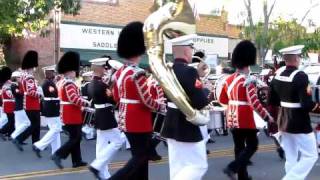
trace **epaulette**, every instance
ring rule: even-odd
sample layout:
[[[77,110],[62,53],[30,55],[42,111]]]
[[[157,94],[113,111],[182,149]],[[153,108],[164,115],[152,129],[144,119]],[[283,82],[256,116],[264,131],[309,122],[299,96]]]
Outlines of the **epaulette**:
[[[265,83],[257,77],[252,75],[248,75],[250,76],[247,76],[243,85],[246,87],[251,84],[253,84],[258,87],[264,87],[268,85]]]
[[[132,69],[133,71],[133,76],[132,74],[133,79],[136,79],[140,77],[141,76],[142,76],[146,75],[146,71],[144,69],[137,67],[136,67]]]

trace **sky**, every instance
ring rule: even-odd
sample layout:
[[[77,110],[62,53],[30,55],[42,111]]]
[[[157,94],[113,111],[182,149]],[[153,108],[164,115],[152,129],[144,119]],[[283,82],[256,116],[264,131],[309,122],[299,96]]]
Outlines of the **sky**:
[[[320,0],[276,0],[276,4],[271,18],[272,20],[276,19],[280,17],[286,20],[289,20],[295,18],[300,22],[302,18],[305,14],[308,9],[314,5],[318,5],[314,8],[313,8],[303,23],[306,27],[309,24],[307,19],[311,19],[314,23],[316,27],[320,27]],[[201,13],[207,14],[213,10],[218,9],[224,8],[228,13],[228,17],[229,23],[234,24],[243,24],[246,16],[246,11],[243,0],[197,0],[199,11]],[[255,22],[262,21],[263,19],[262,5],[263,0],[252,0],[253,17]],[[268,0],[270,6],[274,0]],[[310,31],[314,28],[308,27]]]

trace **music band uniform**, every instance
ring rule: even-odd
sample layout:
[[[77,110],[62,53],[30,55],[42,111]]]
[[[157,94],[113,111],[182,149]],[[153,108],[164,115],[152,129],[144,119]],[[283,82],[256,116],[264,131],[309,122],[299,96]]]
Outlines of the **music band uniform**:
[[[22,64],[23,76],[22,74],[21,81],[22,88],[24,95],[24,108],[29,120],[30,120],[31,125],[26,128],[22,133],[17,136],[13,142],[20,151],[24,149],[22,147],[21,144],[30,136],[32,136],[32,143],[33,143],[37,142],[40,138],[40,99],[42,95],[37,91],[37,85],[34,77],[33,74],[35,68],[38,67],[38,53],[35,51],[28,51],[24,57]]]
[[[5,137],[10,137],[10,136],[14,130],[15,126],[14,128],[15,121],[14,116],[15,102],[13,94],[11,89],[12,83],[10,79],[11,79],[11,76],[12,72],[10,68],[5,66],[1,68],[0,73],[0,83],[3,84],[2,89],[2,94],[3,108],[3,112],[6,113],[7,119],[8,119],[6,124],[0,129],[0,132],[1,138],[5,140],[7,138]]]
[[[11,138],[14,139],[28,128],[31,124],[29,119],[24,109],[24,95],[22,87],[21,80],[22,73],[19,71],[14,71],[12,75],[12,80],[13,82],[11,87],[15,100],[15,109],[14,113],[15,119],[15,131],[11,134]]]
[[[281,134],[281,145],[284,149],[286,158],[285,169],[286,174],[283,178],[283,180],[301,179],[305,179],[311,170],[318,158],[316,139],[312,129],[309,114],[309,112],[319,112],[319,104],[312,101],[311,93],[309,87],[309,83],[308,76],[302,71],[298,70],[297,66],[287,64],[286,58],[294,56],[296,62],[300,55],[304,46],[303,45],[290,47],[280,50],[286,62],[286,66],[278,69],[274,78],[271,83],[270,89],[270,97],[269,101],[271,105],[280,107],[278,118],[279,130]]]
[[[119,104],[119,128],[125,132],[131,146],[131,152],[132,156],[125,166],[113,175],[110,179],[123,180],[148,180],[148,158],[152,129],[152,111],[154,110],[158,111],[165,107],[165,106],[154,100],[148,90],[147,79],[144,70],[140,69],[137,65],[140,60],[141,56],[145,51],[144,41],[142,29],[144,25],[140,22],[132,22],[125,26],[121,32],[118,41],[118,46],[117,51],[119,56],[126,59],[127,63],[115,73],[115,84],[113,87],[113,93],[115,101]]]
[[[54,154],[58,148],[60,148],[61,144],[60,133],[62,129],[62,124],[60,116],[60,100],[58,97],[58,90],[54,81],[54,77],[55,66],[44,67],[44,71],[46,78],[42,85],[43,94],[44,96],[42,102],[42,108],[41,112],[45,119],[48,124],[49,131],[38,141],[34,144],[33,149],[39,157],[40,150],[41,151],[42,151],[49,145],[51,145],[51,154]]]
[[[251,158],[258,149],[257,127],[255,122],[254,111],[259,114],[262,119],[267,121],[273,118],[270,115],[260,102],[257,95],[257,89],[249,74],[249,65],[255,65],[256,61],[256,48],[253,43],[247,40],[243,40],[234,49],[231,62],[232,64],[237,70],[225,80],[220,96],[218,99],[221,104],[227,105],[227,124],[228,128],[231,128],[231,132],[233,136],[234,146],[235,160],[228,164],[228,166],[224,169],[224,173],[231,179],[236,179],[235,174],[238,174],[238,180],[247,180],[252,179],[247,172],[247,166]]]
[[[207,170],[208,167],[206,153],[206,137],[203,137],[199,126],[193,124],[186,120],[186,116],[168,99],[168,108],[166,116],[164,120],[163,131],[162,129],[161,135],[167,138],[169,158],[170,176],[171,180],[189,179],[196,180],[200,180]],[[189,61],[191,61],[193,52],[190,54],[189,60],[175,57],[173,66],[173,70],[177,78],[190,100],[190,103],[192,107],[199,110],[202,109],[209,104],[207,97],[205,93],[197,71],[194,67],[188,66]],[[193,39],[196,35],[186,35],[171,40],[173,46],[185,46],[192,51]],[[174,57],[175,53],[173,53]]]
[[[79,89],[75,83],[75,77],[79,74],[80,60],[79,54],[75,52],[69,51],[64,54],[61,58],[57,66],[57,70],[59,74],[64,74],[64,79],[60,80],[63,82],[59,82],[58,93],[62,107],[62,118],[64,125],[65,130],[68,132],[69,136],[67,141],[56,151],[52,157],[52,159],[59,168],[63,168],[61,163],[61,159],[66,159],[71,153],[71,157],[73,166],[74,167],[84,166],[88,164],[82,161],[80,142],[81,143],[82,136],[81,128],[83,123],[82,112],[82,108],[91,105],[88,101],[80,97]]]
[[[88,91],[88,95],[92,101],[95,111],[95,128],[97,129],[96,152],[96,158],[90,165],[89,170],[95,175],[97,179],[106,179],[111,176],[108,168],[108,164],[110,163],[111,159],[114,155],[121,147],[125,140],[121,137],[121,133],[118,127],[114,114],[114,102],[112,96],[108,96],[107,92],[110,88],[102,79],[103,74],[97,74],[94,69],[93,79],[88,85],[87,89]],[[110,59],[106,58],[100,58],[89,61],[92,66],[97,66],[94,68],[102,68],[103,70]]]

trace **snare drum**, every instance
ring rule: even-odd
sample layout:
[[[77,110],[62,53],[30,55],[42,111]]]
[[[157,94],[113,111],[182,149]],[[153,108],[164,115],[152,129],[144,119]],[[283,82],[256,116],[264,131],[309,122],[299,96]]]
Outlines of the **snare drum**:
[[[208,126],[208,129],[221,129],[225,128],[224,123],[225,125],[225,108],[221,107],[217,107],[217,105],[215,108],[214,106],[210,112],[210,120],[207,126]]]
[[[320,103],[320,85],[313,85],[315,86],[311,86],[312,98],[313,101],[317,103]]]
[[[84,124],[91,126],[89,127],[94,127],[94,121],[95,109],[93,108],[85,108],[84,111]]]

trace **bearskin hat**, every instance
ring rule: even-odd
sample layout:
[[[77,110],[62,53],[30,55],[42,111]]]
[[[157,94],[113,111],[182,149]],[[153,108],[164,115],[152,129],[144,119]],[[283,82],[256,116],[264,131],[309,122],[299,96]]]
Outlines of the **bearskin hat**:
[[[7,80],[11,79],[12,72],[10,68],[6,66],[3,66],[0,71],[0,77],[1,75],[0,79],[0,83],[2,84],[6,82]]]
[[[63,74],[69,71],[76,71],[77,75],[78,76],[80,68],[80,57],[78,53],[77,52],[69,51],[70,52],[66,52],[60,59],[57,65],[57,71],[59,74]]]
[[[205,56],[204,52],[200,51],[198,51],[195,53],[194,54],[192,58],[192,63],[197,63],[202,61],[198,58],[201,58],[203,61]]]
[[[27,69],[38,67],[38,53],[35,51],[32,50],[28,51],[25,55],[23,59],[21,68],[24,70]]]
[[[238,43],[233,52],[232,56],[231,63],[233,67],[241,69],[247,66],[254,65],[256,64],[256,60],[257,50],[255,46],[251,41],[247,40],[244,40],[239,43]]]
[[[121,32],[118,39],[117,52],[119,56],[119,57],[127,59],[133,57],[141,55],[145,53],[146,49],[144,42],[143,27],[143,23],[139,22],[131,22],[124,27]]]

